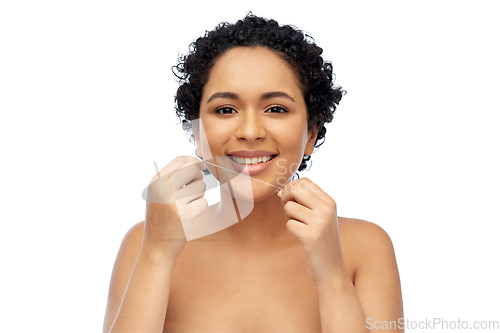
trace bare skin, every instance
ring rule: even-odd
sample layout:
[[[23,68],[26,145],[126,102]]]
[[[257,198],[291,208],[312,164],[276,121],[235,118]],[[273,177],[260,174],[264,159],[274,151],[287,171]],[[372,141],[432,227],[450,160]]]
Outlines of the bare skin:
[[[251,251],[237,250],[238,244],[225,238],[220,232],[188,243],[176,260],[171,281],[170,294],[163,332],[321,332],[317,290],[305,270],[304,252],[299,241],[291,238],[289,243],[277,244],[274,248]],[[339,227],[342,250],[350,279],[356,288],[367,313],[373,318],[387,318],[382,320],[396,320],[403,317],[396,261],[389,238],[381,228],[372,223],[361,220],[339,217]],[[118,288],[124,289],[142,245],[144,221],[131,228],[117,259],[117,266],[113,274],[116,281],[119,275],[125,277]],[[377,299],[383,295],[389,299],[384,302],[389,310],[384,310]],[[378,283],[381,289],[393,290],[388,292],[374,287]],[[379,310],[386,311],[378,316]],[[370,273],[371,268],[378,274]],[[385,269],[375,269],[379,265]]]
[[[275,163],[269,169],[253,176],[252,187],[253,211],[239,222],[223,230],[189,242],[182,238],[182,227],[172,205],[148,204],[145,221],[133,226],[124,239],[113,271],[103,332],[165,331],[170,332],[368,332],[365,319],[370,318],[374,321],[396,321],[403,316],[400,282],[392,243],[384,230],[370,222],[338,217],[334,200],[308,179],[301,179],[286,184],[278,197],[276,187],[283,187],[277,176],[281,170]],[[195,131],[199,156],[207,156],[206,146],[214,156],[225,156],[237,150],[263,149],[274,152],[286,170],[285,178],[290,179],[303,156],[312,154],[317,131],[308,128],[306,107],[295,73],[278,55],[264,48],[239,47],[230,50],[217,61],[203,90],[200,111],[207,142],[203,143]],[[200,224],[219,219],[223,212],[234,208],[228,191],[221,190],[221,204],[207,208],[199,196],[177,206],[180,215],[189,213],[196,215]],[[183,164],[196,161],[184,158],[165,167],[174,183],[172,194],[193,189],[201,169],[192,168],[183,179],[176,170]],[[239,187],[237,181],[232,189],[235,195],[244,197],[247,189]],[[221,171],[208,166],[214,175]],[[382,332],[402,332],[385,328]]]

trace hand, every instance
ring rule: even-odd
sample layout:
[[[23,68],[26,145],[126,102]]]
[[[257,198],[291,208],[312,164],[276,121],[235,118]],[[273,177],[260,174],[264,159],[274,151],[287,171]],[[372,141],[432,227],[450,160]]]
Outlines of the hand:
[[[342,254],[339,235],[337,210],[335,201],[308,178],[302,178],[286,184],[278,193],[284,206],[285,213],[288,219],[286,226],[290,233],[297,237],[304,247],[307,273],[317,286],[324,283],[328,283],[336,276],[345,277],[347,272]]]
[[[205,212],[208,206],[207,200],[203,198],[206,188],[201,170],[207,168],[198,159],[188,156],[181,156],[176,158],[161,170],[151,181],[148,188],[148,194],[146,206],[146,214],[143,244],[143,248],[159,248],[174,258],[183,250],[187,241],[186,236],[194,220]]]

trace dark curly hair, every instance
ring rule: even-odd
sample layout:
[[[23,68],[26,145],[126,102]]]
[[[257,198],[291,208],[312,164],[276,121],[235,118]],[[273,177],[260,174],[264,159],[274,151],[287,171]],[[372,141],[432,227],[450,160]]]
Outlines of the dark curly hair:
[[[219,24],[214,30],[206,32],[204,36],[191,43],[189,53],[179,57],[178,65],[171,67],[180,84],[175,98],[176,104],[176,114],[182,122],[184,130],[191,131],[190,120],[198,118],[203,86],[208,82],[209,72],[216,60],[231,48],[239,46],[247,46],[251,47],[260,46],[265,47],[276,53],[294,69],[299,79],[308,114],[308,129],[317,128],[318,133],[314,146],[316,148],[323,144],[326,131],[325,124],[332,121],[336,108],[345,92],[340,86],[334,86],[334,76],[331,63],[324,61],[321,55],[324,50],[315,44],[311,36],[290,25],[281,26],[274,20],[255,16],[249,12],[245,18],[233,24],[225,22]],[[297,171],[306,169],[310,156],[304,156]]]

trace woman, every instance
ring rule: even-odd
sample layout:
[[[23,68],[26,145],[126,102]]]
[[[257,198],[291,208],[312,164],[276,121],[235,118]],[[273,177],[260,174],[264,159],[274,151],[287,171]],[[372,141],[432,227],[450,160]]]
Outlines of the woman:
[[[184,156],[174,159],[150,182],[145,220],[132,227],[123,240],[113,271],[103,332],[366,332],[382,328],[384,332],[398,332],[403,315],[400,282],[393,248],[389,237],[380,227],[365,221],[337,216],[335,201],[317,185],[305,178],[289,181],[297,170],[304,170],[315,147],[320,145],[326,131],[324,124],[331,121],[336,107],[342,96],[341,88],[333,86],[331,65],[321,58],[322,50],[304,37],[303,33],[289,26],[280,26],[274,21],[249,15],[235,24],[222,24],[192,44],[191,53],[176,66],[180,83],[177,95],[177,113],[182,119],[192,121],[197,153],[206,163],[202,165],[195,157]],[[203,196],[205,188],[201,178],[205,167],[221,182],[221,202],[209,207]]]

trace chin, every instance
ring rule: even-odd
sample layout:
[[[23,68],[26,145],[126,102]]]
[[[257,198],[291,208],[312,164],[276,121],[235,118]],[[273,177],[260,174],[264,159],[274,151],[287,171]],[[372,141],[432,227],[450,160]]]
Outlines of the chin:
[[[272,198],[272,196],[275,196],[279,189],[253,180],[251,184],[240,184],[236,181],[231,181],[231,190],[234,198],[243,202],[248,203],[257,203]],[[223,185],[229,192],[229,186],[226,184]]]

